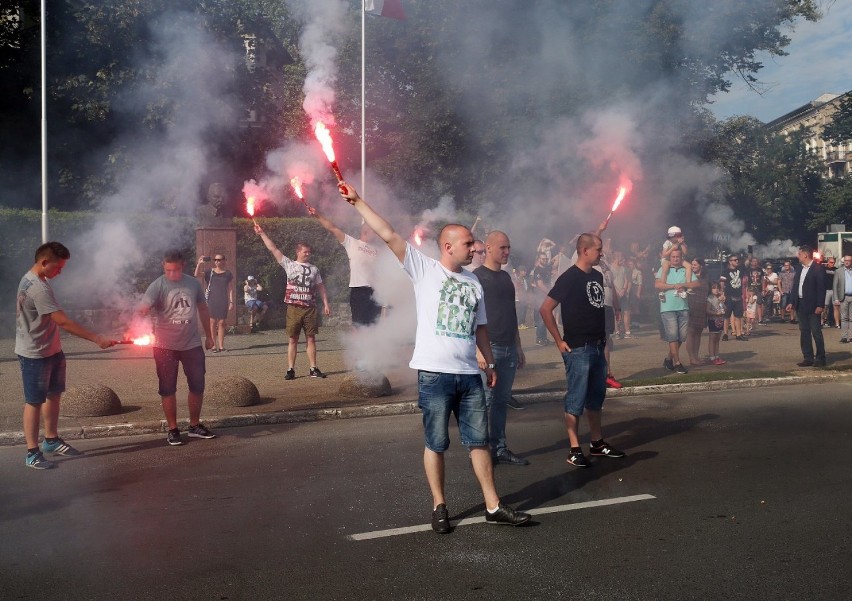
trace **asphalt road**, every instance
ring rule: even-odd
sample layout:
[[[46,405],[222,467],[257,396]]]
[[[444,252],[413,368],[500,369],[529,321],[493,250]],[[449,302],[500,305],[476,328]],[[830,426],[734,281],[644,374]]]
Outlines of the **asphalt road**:
[[[605,436],[629,455],[624,460],[600,459],[587,471],[568,466],[560,404],[547,402],[510,414],[509,447],[532,460],[529,467],[498,466],[498,486],[505,502],[534,511],[592,501],[593,506],[536,514],[533,525],[517,528],[472,523],[440,537],[429,530],[355,541],[352,536],[427,524],[431,507],[421,465],[422,442],[418,415],[226,429],[215,441],[193,439],[181,447],[168,447],[161,435],[76,441],[86,457],[60,460],[57,469],[41,472],[24,468],[22,447],[0,447],[0,600],[294,599],[581,599],[585,600],[784,599],[848,600],[851,596],[852,450],[851,383],[610,399],[605,412]],[[464,451],[455,435],[447,459],[448,505],[453,519],[482,517],[482,502]],[[597,507],[593,503],[645,494],[654,498]]]

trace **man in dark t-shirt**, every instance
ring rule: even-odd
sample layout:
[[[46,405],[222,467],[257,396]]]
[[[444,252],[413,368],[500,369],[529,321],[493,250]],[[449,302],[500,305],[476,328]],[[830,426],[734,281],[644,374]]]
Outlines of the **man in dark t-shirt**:
[[[585,409],[587,413],[591,438],[590,455],[621,459],[625,454],[611,446],[601,436],[601,412],[606,393],[607,364],[604,355],[606,342],[603,275],[592,267],[599,264],[602,253],[602,241],[598,235],[586,233],[577,238],[577,262],[559,277],[540,307],[540,315],[561,353],[566,372],[567,388],[564,404],[565,420],[571,449],[567,462],[578,467],[590,467],[590,463],[583,453],[579,443],[578,430],[579,419]],[[553,312],[560,304],[564,334],[560,334]]]
[[[744,284],[747,277],[739,265],[739,257],[731,254],[728,258],[728,263],[720,278],[724,285],[725,307],[725,318],[730,321],[731,330],[736,339],[743,341],[748,339],[743,334],[742,320],[743,314],[743,308]],[[723,340],[728,339],[723,336]]]
[[[489,438],[493,462],[514,465],[529,465],[527,460],[512,453],[507,447],[505,430],[508,404],[510,400],[516,369],[525,365],[525,358],[519,338],[514,284],[509,273],[500,268],[508,263],[511,246],[509,239],[505,233],[496,230],[489,233],[485,242],[486,255],[483,264],[473,271],[482,285],[488,321],[486,325],[497,375],[497,384],[492,388],[486,387],[486,402],[489,418]],[[485,359],[477,350],[477,359],[481,370],[487,366]]]

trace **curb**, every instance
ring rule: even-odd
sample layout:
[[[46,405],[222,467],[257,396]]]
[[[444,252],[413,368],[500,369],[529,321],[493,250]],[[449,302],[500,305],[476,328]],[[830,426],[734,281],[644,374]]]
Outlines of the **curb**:
[[[419,412],[417,401],[405,401],[396,403],[343,407],[339,407],[246,414],[220,417],[205,417],[204,423],[214,429],[249,426],[300,423],[344,419],[412,414]],[[818,375],[790,376],[776,378],[761,378],[738,380],[723,380],[628,387],[619,389],[608,389],[607,396],[613,398],[644,396],[648,395],[742,389],[772,386],[807,384],[817,384],[849,378],[852,374],[844,373],[826,373]],[[59,435],[67,440],[107,438],[165,433],[167,429],[166,420],[152,420],[147,422],[84,426],[60,429]],[[554,390],[534,393],[517,393],[515,397],[529,404],[538,404],[558,401],[565,393],[561,391]],[[23,432],[0,432],[0,446],[25,445]],[[178,424],[187,427],[186,419]]]

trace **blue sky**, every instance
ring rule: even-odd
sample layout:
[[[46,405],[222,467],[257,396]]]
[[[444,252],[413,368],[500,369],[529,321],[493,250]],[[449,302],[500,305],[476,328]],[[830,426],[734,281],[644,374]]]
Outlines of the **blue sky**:
[[[762,96],[751,90],[740,79],[734,79],[731,91],[717,96],[709,108],[720,120],[734,115],[751,115],[766,123],[815,99],[824,93],[840,94],[852,90],[852,0],[836,0],[832,3],[824,0],[822,4],[824,17],[816,23],[804,21],[797,23],[794,30],[786,32],[793,42],[785,49],[790,55],[781,57],[759,56],[765,67],[757,74],[766,90]]]

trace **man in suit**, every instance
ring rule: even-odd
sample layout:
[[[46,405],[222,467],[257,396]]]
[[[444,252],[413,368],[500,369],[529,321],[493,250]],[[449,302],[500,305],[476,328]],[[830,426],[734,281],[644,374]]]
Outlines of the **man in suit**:
[[[785,309],[789,312],[795,308],[800,332],[800,342],[804,360],[796,364],[801,367],[813,366],[822,368],[826,365],[824,341],[820,322],[825,298],[824,271],[823,267],[813,260],[813,249],[807,245],[799,246],[798,255],[800,266],[795,275],[788,305]],[[811,338],[816,345],[816,354],[814,351]]]

